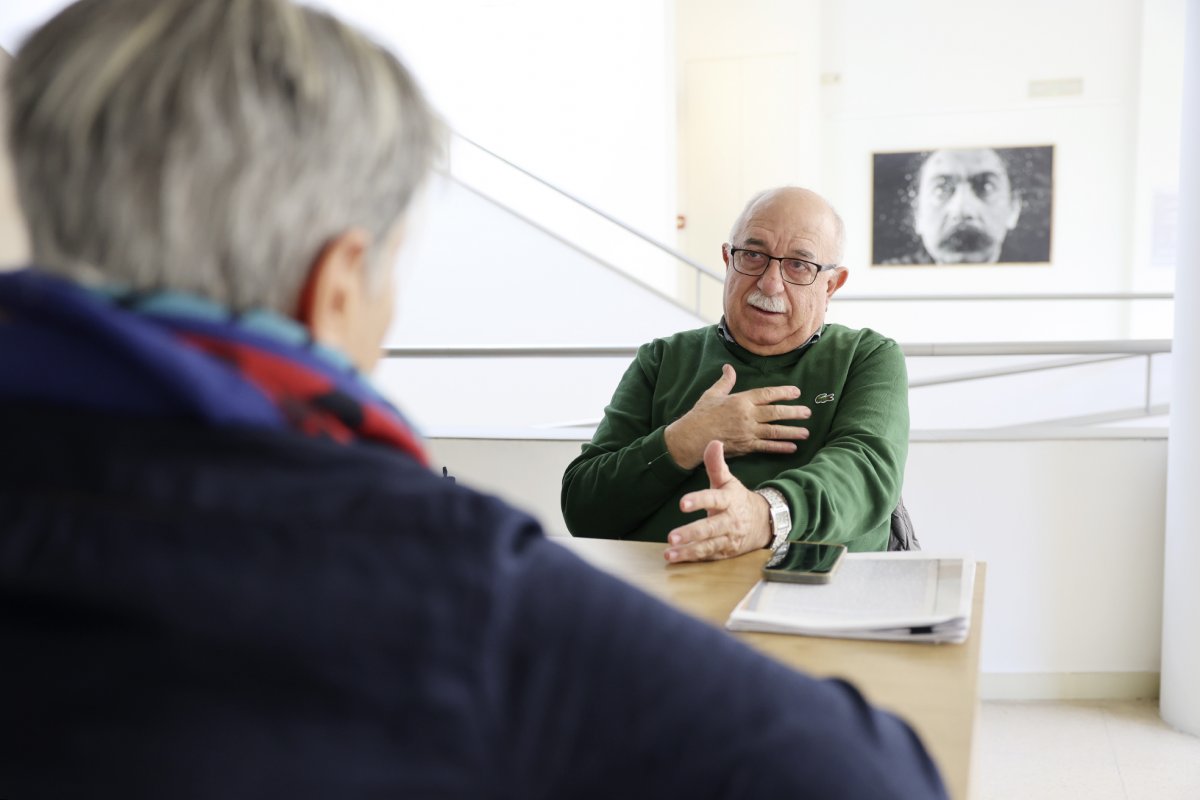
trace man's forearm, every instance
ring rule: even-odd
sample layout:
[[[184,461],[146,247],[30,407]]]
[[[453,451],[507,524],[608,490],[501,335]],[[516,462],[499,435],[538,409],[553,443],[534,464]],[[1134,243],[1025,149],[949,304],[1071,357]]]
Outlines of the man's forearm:
[[[875,350],[857,364],[844,386],[836,418],[817,455],[805,466],[783,471],[768,483],[785,494],[792,509],[795,536],[850,543],[869,534],[873,540],[869,547],[879,546],[878,539],[898,501],[903,480],[908,438],[907,382],[902,352],[893,343]]]
[[[619,538],[629,533],[664,504],[671,501],[678,487],[691,473],[676,464],[663,444],[664,431],[660,429],[617,450],[607,451],[594,444],[585,445],[584,452],[566,469],[561,496],[562,511],[568,528],[573,535],[597,538]]]

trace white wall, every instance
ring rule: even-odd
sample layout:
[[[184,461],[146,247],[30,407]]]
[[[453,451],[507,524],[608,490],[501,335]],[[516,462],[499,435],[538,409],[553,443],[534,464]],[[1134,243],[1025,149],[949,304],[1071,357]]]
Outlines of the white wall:
[[[763,188],[787,183],[814,184],[820,180],[822,130],[819,121],[820,102],[819,67],[822,49],[819,0],[677,0],[675,22],[679,108],[679,211],[688,221],[677,237],[679,248],[696,260],[721,269],[720,246],[748,198]]]
[[[777,106],[799,109],[793,137],[784,143],[764,137],[732,160],[753,159],[763,186],[800,180],[827,194],[843,214],[849,231],[846,263],[852,267],[845,293],[961,294],[1170,290],[1170,269],[1146,275],[1147,255],[1153,246],[1149,216],[1156,192],[1170,191],[1170,178],[1178,167],[1169,132],[1177,129],[1182,3],[1178,0],[1115,0],[1102,9],[1084,0],[1015,0],[1004,5],[955,0],[826,0],[800,3],[721,3],[714,0],[677,0],[680,59],[695,57],[695,42],[737,42],[738,53],[725,48],[714,55],[725,64],[737,60],[740,79],[751,96],[758,85],[789,88],[763,109],[763,117],[778,116]],[[871,153],[928,149],[933,147],[1055,145],[1052,266],[870,267]],[[904,341],[1169,338],[1171,321],[1169,304],[1100,302],[1055,307],[998,303],[840,304],[835,299],[830,319],[879,329]],[[713,175],[680,174],[680,184],[730,185],[747,169],[731,162],[725,148],[738,142],[714,141],[707,161],[688,154],[687,139],[694,134],[681,126],[681,164],[698,165]],[[762,55],[819,52],[819,60],[796,62],[801,74],[784,79]],[[1083,91],[1060,97],[1031,97],[1030,82],[1079,79]],[[724,91],[721,77],[680,68],[681,81],[710,81],[712,92]],[[685,236],[720,241],[729,220]],[[706,85],[681,86],[681,96],[703,95]],[[801,164],[793,152],[797,142],[811,150]]]
[[[387,346],[582,345],[637,345],[654,338],[701,325],[698,319],[653,294],[634,290],[628,280],[454,183],[438,180],[430,189],[421,224],[402,254],[394,323],[384,340]],[[627,357],[596,359],[387,359],[375,372],[377,383],[425,428],[463,426],[514,427],[597,420],[629,361]]]
[[[0,47],[10,53],[15,53],[24,37],[52,15],[69,4],[69,0],[22,0],[22,2],[12,2],[0,4]]]
[[[670,43],[670,4],[664,0],[610,0],[601,4],[562,3],[555,0],[401,0],[385,3],[368,0],[324,0],[315,3],[358,23],[401,54],[450,123],[467,136],[641,230],[664,240],[674,229],[674,58]]]
[[[1166,441],[1162,436],[1114,433],[1104,438],[1064,434],[1048,439],[947,441],[915,434],[910,450],[904,494],[925,551],[966,555],[988,562],[982,657],[985,695],[1015,697],[1121,696],[1154,693],[1159,669]],[[429,442],[435,466],[445,465],[458,479],[490,491],[536,514],[552,535],[566,533],[558,506],[562,471],[579,452],[580,440],[515,440],[437,439]]]
[[[914,442],[907,467],[905,497],[926,550],[965,552],[988,562],[988,594],[985,612],[983,671],[998,673],[1052,673],[1157,672],[1160,640],[1163,509],[1165,494],[1165,438],[1149,439],[940,442]]]
[[[332,10],[395,50],[416,75],[448,122],[467,136],[659,240],[668,241],[675,231],[675,110],[672,5],[666,0],[618,0],[588,5],[542,0],[445,0],[435,3],[406,0],[384,3],[369,0],[313,0],[308,4]],[[66,0],[24,0],[0,5],[0,44],[13,50],[27,32],[67,4]]]
[[[1184,51],[1184,15],[1186,0],[1143,0],[1141,63],[1138,78],[1139,105],[1133,203],[1132,288],[1138,291],[1170,291],[1174,285],[1174,271],[1177,246],[1181,115]],[[1131,309],[1130,330],[1134,337],[1169,335],[1173,314],[1147,304],[1138,304]]]
[[[418,213],[420,219],[400,259],[396,319],[385,343],[465,345],[470,344],[635,344],[701,323],[694,316],[654,294],[635,291],[626,278],[599,264],[570,245],[549,236],[500,207],[453,182],[435,178]]]
[[[1133,159],[1138,106],[1137,79],[1140,51],[1140,1],[1106,2],[1103,14],[1079,0],[1018,0],[999,6],[936,0],[908,3],[853,0],[827,3],[825,71],[838,79],[828,87],[825,118],[828,191],[859,235],[850,240],[848,263],[870,264],[871,152],[963,146],[1055,145],[1052,266],[937,267],[860,267],[851,285],[858,292],[1043,292],[1120,291],[1129,288],[1132,222]],[[972,332],[966,338],[1012,339],[1014,307],[971,306],[914,318],[901,309],[871,309],[872,324],[889,331],[904,326],[906,340],[926,340]],[[1018,325],[1042,339],[1121,338],[1125,331],[1120,307],[1078,306],[1070,316],[1030,314]],[[1082,95],[1031,99],[1028,88],[1032,80],[1081,78]]]
[[[626,225],[607,212],[553,187],[531,173],[523,171],[501,157],[457,135],[453,135],[445,168],[454,181],[511,211],[515,215],[542,229],[550,236],[569,242],[578,249],[626,276],[635,283],[672,298],[679,297],[679,271],[683,262],[654,238]],[[469,232],[471,222],[465,218],[460,221],[460,231]]]
[[[1155,417],[1170,402],[1171,353],[1162,353],[1151,356],[1105,357],[1052,356],[958,357],[911,357],[907,359],[910,380],[909,403],[913,431],[989,429],[1049,423],[1085,425],[1118,420],[1165,430],[1165,421]],[[1012,374],[994,374],[1008,370],[1028,370]],[[962,377],[988,375],[967,380]]]

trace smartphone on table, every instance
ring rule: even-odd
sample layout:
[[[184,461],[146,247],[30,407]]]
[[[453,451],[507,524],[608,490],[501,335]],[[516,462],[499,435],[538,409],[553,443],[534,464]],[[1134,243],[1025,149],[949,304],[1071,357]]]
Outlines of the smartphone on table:
[[[815,542],[785,542],[777,548],[763,568],[763,579],[771,581],[817,584],[829,582],[836,571],[846,550],[846,545]]]

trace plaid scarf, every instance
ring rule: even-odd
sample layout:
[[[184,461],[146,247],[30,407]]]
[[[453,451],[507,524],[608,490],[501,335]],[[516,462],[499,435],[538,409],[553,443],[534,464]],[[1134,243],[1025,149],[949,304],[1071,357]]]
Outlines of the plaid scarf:
[[[171,292],[145,294],[89,289],[32,268],[0,275],[0,402],[33,402],[139,415],[192,419],[211,426],[243,426],[285,429],[346,444],[367,440],[396,448],[428,466],[422,443],[399,411],[380,396],[340,354],[314,343],[305,327],[272,312],[258,310],[237,315],[203,298]]]

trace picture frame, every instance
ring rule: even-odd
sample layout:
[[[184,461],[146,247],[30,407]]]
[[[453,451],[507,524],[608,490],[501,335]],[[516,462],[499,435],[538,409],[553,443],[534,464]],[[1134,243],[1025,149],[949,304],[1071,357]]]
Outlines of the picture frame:
[[[964,147],[873,153],[872,186],[871,262],[873,266],[934,265],[1006,266],[1017,264],[1051,264],[1055,145],[1026,146]]]

